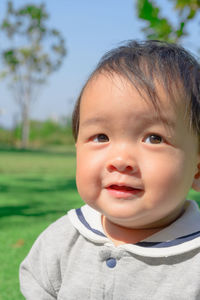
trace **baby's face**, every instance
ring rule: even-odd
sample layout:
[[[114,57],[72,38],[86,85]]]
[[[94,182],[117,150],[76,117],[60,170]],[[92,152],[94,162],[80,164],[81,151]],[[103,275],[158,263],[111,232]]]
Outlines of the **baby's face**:
[[[144,228],[167,225],[180,212],[197,170],[197,165],[199,163],[198,142],[196,135],[188,127],[181,104],[172,105],[161,88],[159,89],[161,116],[157,114],[150,101],[145,101],[129,82],[117,75],[111,77],[101,74],[90,82],[83,93],[80,109],[80,125],[77,143],[77,186],[81,197],[89,205],[100,212],[113,223],[130,228]]]

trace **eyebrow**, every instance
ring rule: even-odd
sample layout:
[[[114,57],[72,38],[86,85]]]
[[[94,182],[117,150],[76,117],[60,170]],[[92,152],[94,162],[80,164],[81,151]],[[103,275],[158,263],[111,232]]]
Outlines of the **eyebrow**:
[[[143,121],[146,121],[146,123],[151,125],[152,124],[161,123],[159,122],[164,123],[162,124],[169,126],[167,127],[175,128],[175,120],[169,119],[162,115],[159,116],[154,118],[149,118],[145,116],[143,119]]]
[[[149,126],[152,125],[156,124],[161,122],[162,123],[168,127],[173,128],[171,129],[175,128],[175,120],[171,120],[162,115],[163,116],[153,117],[149,117],[145,115],[140,118],[140,120],[143,124],[145,121],[145,124]],[[92,117],[85,120],[81,125],[81,126],[86,127],[91,125],[100,124],[107,124],[108,122],[107,118],[105,118],[101,116],[96,116],[98,117]],[[139,122],[138,120],[135,122]],[[134,119],[135,121],[135,118]]]
[[[89,118],[84,121],[81,125],[85,127],[88,126],[96,124],[107,123],[107,120],[105,118],[101,117],[91,117],[93,118]]]

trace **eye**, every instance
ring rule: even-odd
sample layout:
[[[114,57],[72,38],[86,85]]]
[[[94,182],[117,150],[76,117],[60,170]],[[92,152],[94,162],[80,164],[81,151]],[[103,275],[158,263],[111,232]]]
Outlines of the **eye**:
[[[98,134],[94,136],[92,140],[97,143],[104,143],[109,141],[109,139],[107,135],[103,134]]]
[[[152,135],[148,135],[144,140],[145,143],[152,144],[159,144],[163,143],[163,139],[160,135],[154,134],[150,134]]]

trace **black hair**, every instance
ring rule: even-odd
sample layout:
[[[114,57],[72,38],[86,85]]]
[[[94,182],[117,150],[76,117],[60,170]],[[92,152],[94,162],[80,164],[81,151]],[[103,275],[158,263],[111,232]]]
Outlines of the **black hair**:
[[[200,137],[200,65],[196,59],[187,51],[182,47],[178,45],[161,41],[153,40],[139,42],[137,41],[128,41],[123,45],[108,52],[103,56],[95,69],[89,77],[80,94],[75,106],[72,118],[72,127],[75,140],[77,140],[79,129],[80,106],[81,98],[85,88],[94,77],[101,73],[107,73],[112,75],[117,74],[128,79],[143,97],[148,96],[155,108],[159,110],[159,96],[157,92],[156,85],[157,82],[162,85],[166,92],[173,101],[178,97],[181,101],[185,101],[186,112],[189,117],[189,124]]]

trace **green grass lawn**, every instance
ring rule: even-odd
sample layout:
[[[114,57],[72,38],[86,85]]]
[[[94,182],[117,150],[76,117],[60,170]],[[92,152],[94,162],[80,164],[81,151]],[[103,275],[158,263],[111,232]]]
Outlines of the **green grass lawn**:
[[[20,293],[19,289],[18,274],[19,265],[28,252],[37,236],[51,223],[63,215],[70,209],[82,205],[82,202],[76,190],[75,179],[75,154],[74,149],[66,149],[64,152],[36,151],[23,152],[15,150],[0,150],[0,229],[0,300],[15,300],[24,299]],[[190,191],[189,198],[194,199],[198,202],[200,198],[197,193]]]
[[[28,252],[37,236],[51,223],[63,215],[70,209],[74,207],[79,207],[82,203],[76,191],[75,178],[75,158],[74,149],[70,149],[62,153],[36,151],[32,152],[8,151],[0,151],[0,229],[1,227],[0,237],[0,300],[13,300],[24,299],[19,290],[18,273],[19,265]]]

